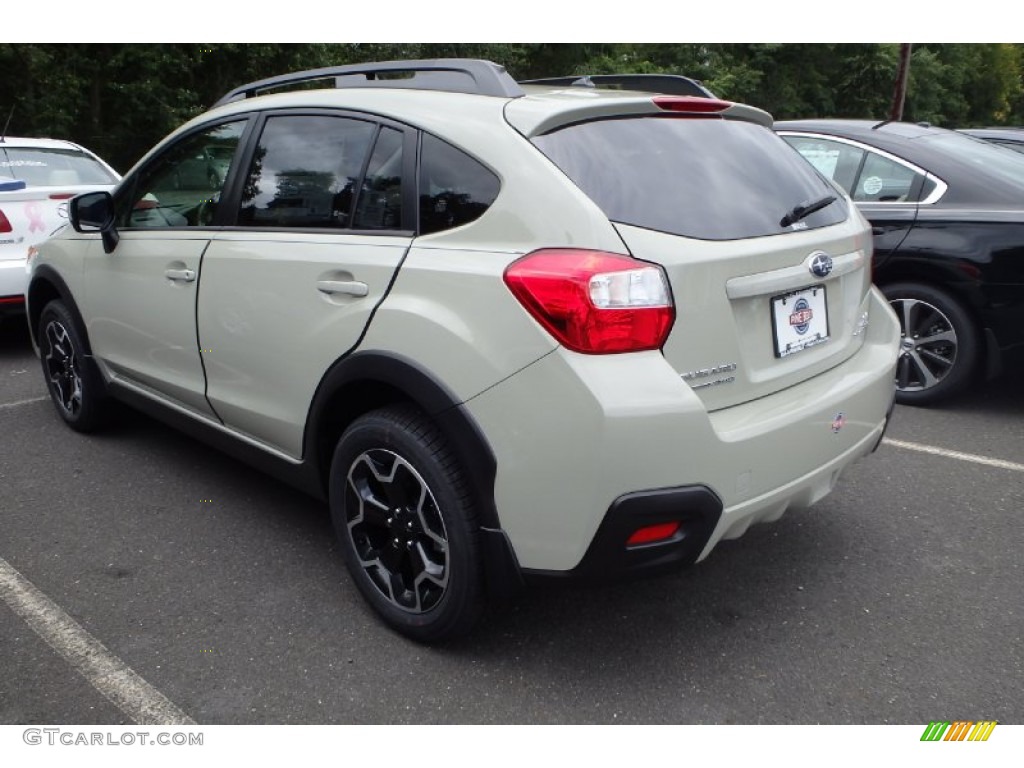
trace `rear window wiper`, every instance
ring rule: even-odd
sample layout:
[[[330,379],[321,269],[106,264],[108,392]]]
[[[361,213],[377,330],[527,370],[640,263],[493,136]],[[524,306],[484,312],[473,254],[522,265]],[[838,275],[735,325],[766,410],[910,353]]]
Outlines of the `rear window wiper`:
[[[798,204],[782,218],[780,222],[780,227],[787,227],[828,206],[837,200],[837,196],[833,195],[827,195],[815,201]]]

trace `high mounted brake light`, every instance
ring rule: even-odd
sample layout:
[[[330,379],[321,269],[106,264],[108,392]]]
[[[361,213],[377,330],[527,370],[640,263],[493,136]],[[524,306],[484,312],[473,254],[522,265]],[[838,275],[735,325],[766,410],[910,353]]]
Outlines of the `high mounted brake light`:
[[[675,317],[674,308],[664,273],[660,267],[622,255],[596,251],[572,249],[544,249],[524,256],[506,268],[504,279],[510,290],[533,317],[562,344],[571,350],[588,354],[604,354],[659,349],[665,342]]]
[[[722,112],[733,106],[732,102],[709,98],[680,96],[659,96],[652,99],[653,103],[662,110],[676,112],[705,114]]]

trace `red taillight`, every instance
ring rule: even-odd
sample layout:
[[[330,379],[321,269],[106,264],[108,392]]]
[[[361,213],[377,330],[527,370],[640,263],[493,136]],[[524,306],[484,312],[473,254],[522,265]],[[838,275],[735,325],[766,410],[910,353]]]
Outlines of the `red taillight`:
[[[7,233],[13,231],[12,227],[8,219],[1,209],[0,212],[0,233]]]
[[[636,530],[629,538],[626,543],[627,546],[633,546],[652,543],[669,539],[674,536],[679,529],[681,524],[677,521],[662,523],[644,527]]]
[[[506,268],[504,279],[511,291],[532,316],[539,322],[565,347],[581,353],[602,354],[659,349],[664,344],[673,323],[675,314],[665,275],[659,267],[621,255],[597,251],[569,249],[544,249],[524,256]]]
[[[49,199],[54,200],[66,200],[71,198],[75,196],[75,193],[53,193],[49,195]]]
[[[668,111],[690,113],[716,113],[721,112],[733,106],[732,102],[717,99],[689,96],[659,96],[652,99],[653,103],[661,109]]]

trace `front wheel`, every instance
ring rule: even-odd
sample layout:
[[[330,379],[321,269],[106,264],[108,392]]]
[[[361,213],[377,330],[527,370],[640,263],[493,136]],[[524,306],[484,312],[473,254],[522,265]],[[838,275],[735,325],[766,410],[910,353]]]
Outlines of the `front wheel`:
[[[366,414],[352,423],[339,440],[332,460],[329,495],[332,518],[346,565],[359,590],[384,621],[403,634],[420,642],[436,642],[465,634],[478,622],[483,610],[482,572],[479,552],[477,519],[471,493],[461,467],[437,427],[421,412],[409,406],[388,407]]]
[[[100,427],[106,418],[108,407],[102,378],[92,361],[85,356],[82,332],[65,304],[59,300],[53,300],[46,305],[41,314],[37,335],[43,372],[51,399],[61,417],[72,429],[82,432],[90,432]]]
[[[900,321],[902,339],[896,379],[898,403],[914,405],[929,405],[957,394],[967,387],[975,376],[979,362],[979,335],[976,323],[960,302],[942,290],[924,284],[900,283],[881,288]]]

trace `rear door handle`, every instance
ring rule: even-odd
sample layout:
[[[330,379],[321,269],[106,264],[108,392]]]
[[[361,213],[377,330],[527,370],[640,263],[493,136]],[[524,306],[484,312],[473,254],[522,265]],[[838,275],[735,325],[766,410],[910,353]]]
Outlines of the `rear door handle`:
[[[166,269],[164,275],[169,279],[173,281],[191,282],[196,279],[197,274],[194,270],[186,269]]]
[[[343,294],[358,297],[364,297],[368,295],[369,290],[367,284],[360,281],[338,281],[324,280],[317,282],[317,289],[321,292],[329,295],[338,294]]]

